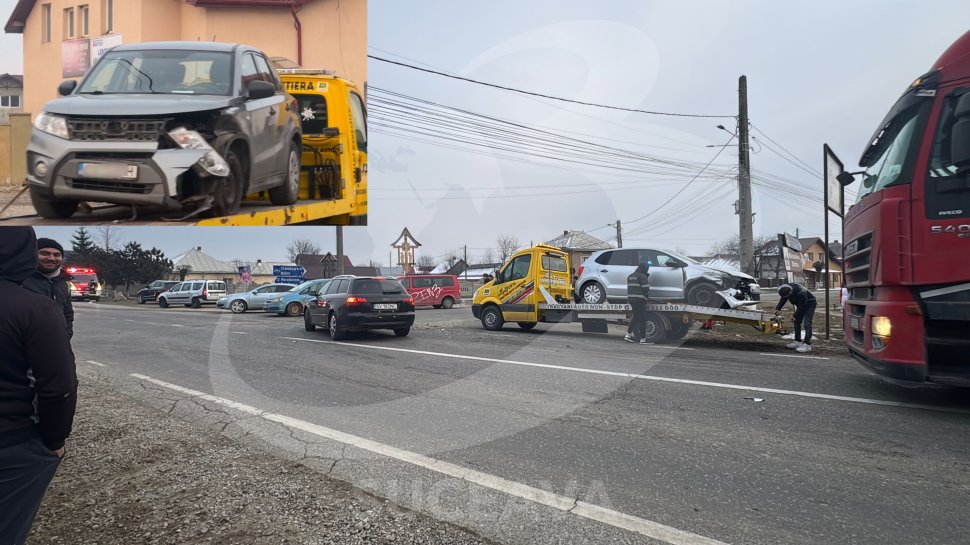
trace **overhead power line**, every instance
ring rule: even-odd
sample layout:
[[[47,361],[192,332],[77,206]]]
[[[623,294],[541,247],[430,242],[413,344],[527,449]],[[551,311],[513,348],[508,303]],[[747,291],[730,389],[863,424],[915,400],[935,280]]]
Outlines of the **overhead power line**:
[[[478,80],[421,67],[368,54],[368,58],[382,62],[407,68],[448,78],[526,95],[576,104],[607,109],[653,115],[696,118],[736,118],[732,115],[710,115],[677,113],[646,110],[616,106],[587,102],[544,94]]]

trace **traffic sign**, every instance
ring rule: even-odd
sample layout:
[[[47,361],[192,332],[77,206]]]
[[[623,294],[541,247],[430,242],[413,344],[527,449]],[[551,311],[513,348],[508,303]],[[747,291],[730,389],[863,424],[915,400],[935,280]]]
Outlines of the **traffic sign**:
[[[300,277],[294,276],[279,276],[275,278],[275,283],[282,284],[292,284],[296,285],[304,282],[306,280],[301,275]]]
[[[294,265],[296,266],[278,265],[273,265],[273,272],[274,276],[303,277],[306,272],[303,266]]]

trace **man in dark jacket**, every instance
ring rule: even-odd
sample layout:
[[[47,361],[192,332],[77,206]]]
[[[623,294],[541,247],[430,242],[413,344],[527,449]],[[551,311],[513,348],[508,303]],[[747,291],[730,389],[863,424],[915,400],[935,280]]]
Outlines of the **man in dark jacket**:
[[[628,299],[633,309],[633,318],[628,328],[628,332],[623,339],[628,342],[635,343],[638,339],[641,344],[646,344],[645,334],[646,306],[649,295],[649,266],[645,263],[640,263],[637,268],[627,279],[627,285]]]
[[[24,288],[54,300],[61,307],[65,320],[69,336],[73,336],[74,309],[71,301],[69,281],[72,277],[62,269],[63,255],[63,247],[57,242],[48,238],[39,238],[37,242],[37,268],[23,283]]]
[[[789,301],[795,306],[794,321],[794,330],[795,340],[787,345],[788,348],[794,348],[799,352],[811,352],[812,322],[818,301],[810,291],[796,283],[782,284],[778,289],[780,300],[775,309],[775,314],[780,315],[782,307]],[[803,342],[801,329],[803,322],[805,331],[804,342]]]
[[[24,289],[21,285],[37,268],[37,244],[31,227],[0,227],[0,318],[0,544],[24,544],[42,499],[64,453],[64,444],[71,431],[76,404],[77,380],[74,360],[61,309],[51,300]]]

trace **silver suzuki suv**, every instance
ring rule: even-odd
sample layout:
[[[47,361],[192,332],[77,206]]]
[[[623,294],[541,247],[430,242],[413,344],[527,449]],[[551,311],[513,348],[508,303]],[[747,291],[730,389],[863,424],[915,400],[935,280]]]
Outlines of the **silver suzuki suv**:
[[[580,266],[575,286],[576,301],[583,303],[597,304],[609,301],[625,302],[627,298],[627,278],[640,262],[649,264],[650,299],[664,302],[685,301],[689,304],[711,307],[735,307],[739,301],[760,301],[760,287],[754,278],[742,272],[703,265],[689,258],[666,251],[638,248],[623,248],[595,252]]]

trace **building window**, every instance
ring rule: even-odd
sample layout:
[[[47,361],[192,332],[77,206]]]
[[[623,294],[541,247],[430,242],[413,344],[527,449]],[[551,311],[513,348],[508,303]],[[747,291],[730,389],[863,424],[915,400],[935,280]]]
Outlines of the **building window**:
[[[0,107],[5,108],[21,108],[20,99],[21,97],[18,95],[0,95]]]
[[[42,9],[43,26],[42,33],[42,42],[46,43],[51,41],[52,31],[52,9],[50,4],[43,4]]]
[[[106,34],[110,33],[114,31],[113,22],[113,0],[102,0],[102,12],[104,15],[104,29],[103,33]]]
[[[82,5],[78,7],[79,13],[79,18],[80,34],[83,38],[89,36],[89,10],[88,5]]]
[[[75,12],[74,8],[68,8],[64,10],[65,39],[74,39],[76,35],[75,32]]]

